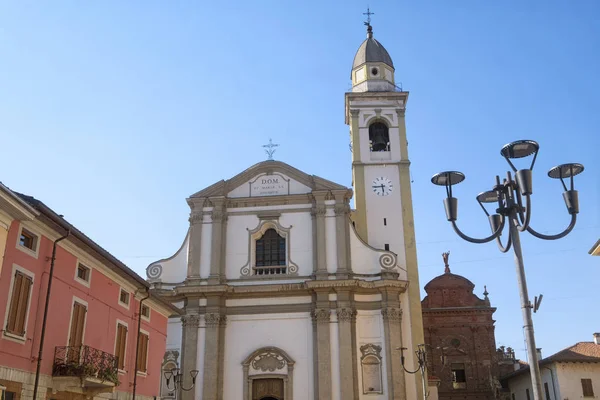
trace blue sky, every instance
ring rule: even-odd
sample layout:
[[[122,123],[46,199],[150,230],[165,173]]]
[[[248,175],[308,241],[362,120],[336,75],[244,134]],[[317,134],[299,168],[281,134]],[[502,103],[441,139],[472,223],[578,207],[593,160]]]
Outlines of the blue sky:
[[[344,123],[344,92],[348,90],[353,55],[365,36],[362,13],[368,4],[354,0],[285,2],[260,0],[253,2],[131,1],[73,2],[2,2],[0,10],[0,180],[13,189],[41,199],[142,275],[148,263],[176,252],[188,227],[185,197],[219,180],[230,177],[265,158],[262,147],[271,136],[280,146],[275,157],[304,171],[350,186],[351,176],[348,128]],[[473,197],[492,186],[495,174],[503,175],[508,167],[498,153],[502,145],[516,139],[539,140],[541,149],[535,169],[532,226],[543,233],[560,231],[569,223],[558,182],[545,177],[549,167],[566,162],[583,162],[587,171],[576,178],[581,211],[576,229],[564,239],[548,243],[526,235],[522,237],[530,295],[545,294],[541,309],[534,317],[538,344],[546,356],[578,341],[589,341],[600,328],[596,310],[600,260],[586,254],[600,236],[598,159],[600,115],[600,4],[596,1],[437,1],[370,1],[375,37],[386,46],[394,61],[397,81],[409,92],[407,123],[421,286],[443,272],[442,252],[449,250],[452,271],[473,280],[479,295],[486,284],[495,312],[497,344],[516,347],[519,356],[526,358],[513,256],[499,253],[494,244],[472,245],[459,239],[445,220],[442,201],[445,192],[428,181],[435,172],[450,169],[463,171],[468,179],[455,190],[460,202],[459,226],[470,235],[487,235],[488,224]]]

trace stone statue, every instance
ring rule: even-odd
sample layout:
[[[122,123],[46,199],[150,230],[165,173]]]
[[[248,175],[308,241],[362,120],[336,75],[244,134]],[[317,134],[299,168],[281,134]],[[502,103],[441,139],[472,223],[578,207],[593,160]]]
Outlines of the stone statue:
[[[443,261],[444,259],[445,269],[445,273],[450,273],[450,270],[448,262],[450,252],[448,251],[443,253],[442,252]]]

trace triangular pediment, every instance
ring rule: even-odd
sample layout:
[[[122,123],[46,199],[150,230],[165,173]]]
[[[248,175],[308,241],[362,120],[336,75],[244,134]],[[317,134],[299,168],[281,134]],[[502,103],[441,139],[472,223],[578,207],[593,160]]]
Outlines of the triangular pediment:
[[[256,197],[278,195],[290,195],[306,193],[310,193],[314,191],[350,190],[346,187],[317,176],[308,174],[285,163],[278,161],[265,161],[256,164],[228,180],[222,180],[190,196],[190,198],[225,197]]]

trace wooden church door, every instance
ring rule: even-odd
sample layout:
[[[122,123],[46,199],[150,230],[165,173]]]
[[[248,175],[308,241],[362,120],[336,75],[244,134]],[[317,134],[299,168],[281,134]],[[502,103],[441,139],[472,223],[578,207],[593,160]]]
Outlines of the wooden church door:
[[[284,400],[284,388],[283,379],[256,379],[253,381],[252,392],[253,393],[252,398],[254,400]]]

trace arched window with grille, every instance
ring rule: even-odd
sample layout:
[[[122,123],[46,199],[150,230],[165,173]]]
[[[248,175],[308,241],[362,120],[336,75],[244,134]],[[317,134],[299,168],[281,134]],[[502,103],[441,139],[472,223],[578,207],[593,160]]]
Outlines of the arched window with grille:
[[[286,239],[278,234],[276,230],[271,228],[266,230],[262,237],[255,242],[255,275],[287,274],[286,251]]]
[[[373,122],[369,127],[369,132],[370,150],[373,152],[390,151],[389,133],[387,125],[381,122]]]

